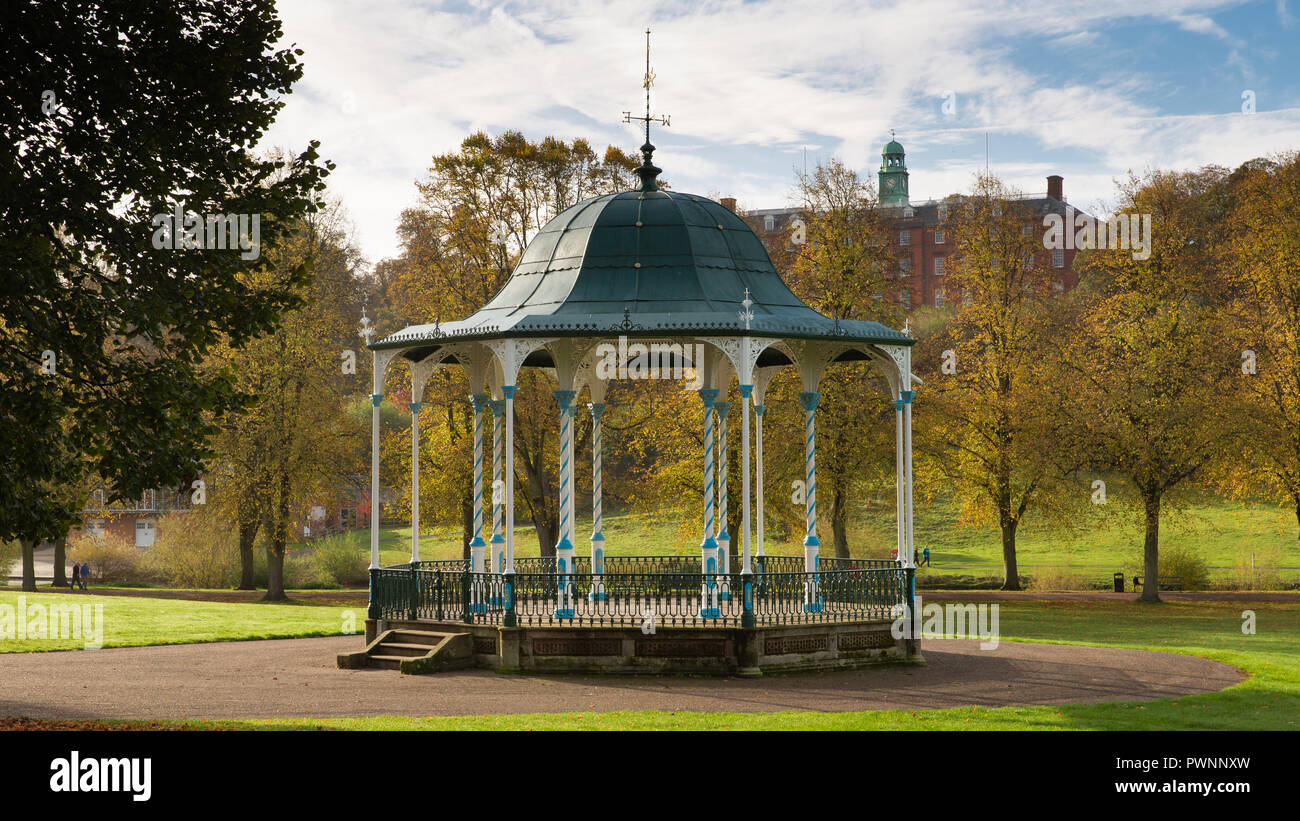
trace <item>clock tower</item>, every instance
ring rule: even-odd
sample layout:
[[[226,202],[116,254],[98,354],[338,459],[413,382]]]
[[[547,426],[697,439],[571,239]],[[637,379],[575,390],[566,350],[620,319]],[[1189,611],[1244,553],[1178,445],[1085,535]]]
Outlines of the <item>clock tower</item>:
[[[909,205],[908,182],[908,174],[905,163],[905,153],[902,145],[893,139],[893,133],[891,129],[891,141],[886,144],[882,153],[882,164],[878,175],[879,181],[879,197],[881,207],[905,207]]]

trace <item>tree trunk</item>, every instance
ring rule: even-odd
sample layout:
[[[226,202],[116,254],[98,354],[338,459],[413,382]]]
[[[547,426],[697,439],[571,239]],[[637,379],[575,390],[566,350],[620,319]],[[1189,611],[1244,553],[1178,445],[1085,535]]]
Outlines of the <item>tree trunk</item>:
[[[24,539],[20,540],[22,556],[22,584],[21,589],[26,592],[36,592],[34,568],[34,552],[37,542],[33,540]]]
[[[1003,518],[1001,526],[1002,545],[1004,566],[1004,583],[1000,589],[1010,591],[1017,591],[1021,589],[1018,573],[1018,567],[1016,551],[1016,536],[1018,525],[1018,521],[1008,515]]]
[[[254,549],[257,531],[259,530],[259,522],[256,517],[250,517],[250,520],[240,520],[237,524],[238,529],[241,572],[238,590],[255,590],[254,577]]]
[[[1158,556],[1160,495],[1158,491],[1143,491],[1145,511],[1144,572],[1143,591],[1139,600],[1149,602],[1161,602],[1158,592]]]
[[[462,523],[463,527],[462,538],[462,559],[468,563],[471,559],[471,544],[473,533],[473,513],[472,480],[468,492],[462,494]]]
[[[1297,521],[1297,540],[1300,541],[1300,493],[1293,493],[1294,510]]]
[[[267,591],[261,601],[283,601],[287,600],[283,582],[284,557],[285,553],[283,541],[274,537],[268,544],[266,549],[268,572],[268,580]]]
[[[66,530],[63,535],[54,542],[53,577],[52,586],[60,588],[69,586],[66,573],[66,554],[67,534]]]
[[[267,559],[268,567],[268,586],[263,601],[287,601],[284,583],[284,561],[288,528],[290,524],[290,478],[286,472],[280,478],[274,528],[268,533]]]
[[[831,527],[835,557],[845,559],[849,557],[849,552],[847,542],[847,500],[845,491],[837,481],[832,487]]]

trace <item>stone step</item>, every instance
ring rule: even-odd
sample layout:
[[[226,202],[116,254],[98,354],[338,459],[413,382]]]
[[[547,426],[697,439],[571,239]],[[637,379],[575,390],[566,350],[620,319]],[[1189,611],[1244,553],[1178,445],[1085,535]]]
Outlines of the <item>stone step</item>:
[[[390,642],[383,642],[375,650],[375,654],[389,656],[416,657],[425,656],[435,648],[427,645],[394,643]]]
[[[393,629],[391,637],[393,641],[410,644],[418,644],[430,647],[435,646],[451,633],[408,629]]]

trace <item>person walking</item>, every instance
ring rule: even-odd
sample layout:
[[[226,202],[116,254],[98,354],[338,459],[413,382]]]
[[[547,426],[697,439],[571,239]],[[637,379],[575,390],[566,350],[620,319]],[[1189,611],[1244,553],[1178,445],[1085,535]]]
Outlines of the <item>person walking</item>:
[[[72,574],[71,578],[70,589],[76,590],[79,586],[80,572],[80,565],[74,562],[72,566]]]
[[[922,552],[922,564],[926,566],[930,566],[931,562],[931,555],[929,547],[925,547]]]
[[[88,562],[83,562],[81,566],[80,579],[80,587],[83,591],[87,589],[87,581],[89,577],[90,571]]]

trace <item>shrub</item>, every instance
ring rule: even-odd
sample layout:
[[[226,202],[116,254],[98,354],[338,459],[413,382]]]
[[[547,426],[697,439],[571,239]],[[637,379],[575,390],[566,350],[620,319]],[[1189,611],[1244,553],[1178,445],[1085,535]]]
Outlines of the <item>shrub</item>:
[[[1281,552],[1277,545],[1262,550],[1240,547],[1234,563],[1233,578],[1235,589],[1250,590],[1280,590],[1284,587],[1280,572]]]
[[[1068,565],[1041,567],[1036,568],[1030,579],[1029,589],[1039,591],[1079,591],[1092,589],[1096,586],[1095,579],[1075,571]]]
[[[334,579],[324,570],[314,553],[309,552],[296,556],[286,556],[284,569],[286,589],[325,589],[337,586]]]
[[[367,584],[369,576],[368,533],[354,529],[318,540],[313,547],[312,555],[322,574],[337,584],[354,586]]]
[[[21,546],[19,542],[15,541],[13,542],[0,542],[0,580],[4,580],[8,578],[10,570],[21,557]]]
[[[1179,545],[1160,547],[1158,559],[1158,572],[1160,577],[1177,577],[1183,590],[1198,590],[1207,586],[1209,579],[1209,571],[1204,559],[1192,549]],[[1134,575],[1143,577],[1143,585],[1154,584],[1155,580],[1146,580],[1144,562],[1140,559],[1125,565],[1125,573],[1131,579]]]
[[[67,555],[69,560],[77,563],[88,562],[90,566],[90,573],[92,582],[127,585],[148,585],[157,580],[142,549],[136,547],[133,542],[119,535],[109,532],[96,538],[87,534],[82,534],[72,537],[69,542]]]
[[[159,521],[155,545],[148,550],[149,561],[158,576],[171,586],[190,588],[221,588],[230,587],[237,583],[239,570],[238,545],[232,528],[215,512],[202,507],[188,512],[170,514]]]

